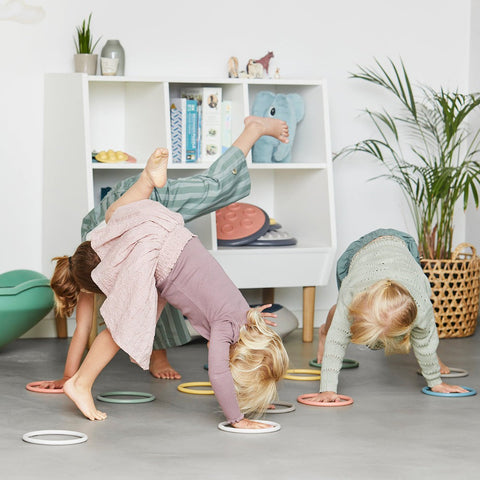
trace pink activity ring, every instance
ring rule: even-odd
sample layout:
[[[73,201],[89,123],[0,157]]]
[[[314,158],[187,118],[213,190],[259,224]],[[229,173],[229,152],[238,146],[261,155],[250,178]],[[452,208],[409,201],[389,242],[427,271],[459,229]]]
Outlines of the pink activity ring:
[[[33,392],[40,393],[59,394],[63,394],[64,392],[63,388],[52,388],[54,389],[40,388],[39,385],[44,382],[42,381],[35,381],[37,382],[32,382],[26,385],[26,389]]]
[[[337,395],[343,401],[339,402],[316,402],[307,400],[319,394],[317,393],[310,393],[308,394],[303,394],[297,397],[298,402],[306,405],[326,407],[336,407],[345,406],[353,404],[353,400],[351,397],[344,395]]]

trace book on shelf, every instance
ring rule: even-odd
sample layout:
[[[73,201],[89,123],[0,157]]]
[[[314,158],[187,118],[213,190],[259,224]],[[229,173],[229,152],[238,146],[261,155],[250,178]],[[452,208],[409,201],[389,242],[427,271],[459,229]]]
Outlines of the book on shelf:
[[[232,144],[232,102],[225,99],[222,103],[222,123],[221,127],[222,145],[222,155]]]
[[[170,105],[170,127],[171,131],[170,133],[172,141],[172,163],[180,163],[185,162],[186,156],[186,138],[187,102],[186,98],[172,98]]]
[[[202,161],[211,162],[217,159],[222,154],[222,137],[221,133],[222,119],[222,87],[203,87],[202,115]]]
[[[201,152],[202,152],[201,143],[202,117],[202,109],[203,91],[203,87],[186,87],[181,89],[180,94],[182,98],[186,98],[188,100],[192,100],[196,101],[197,107],[197,133],[196,137],[197,153],[197,161],[201,161],[202,157]]]
[[[171,148],[172,150],[171,155],[172,163],[181,163],[184,156],[183,152],[183,148],[185,144],[182,139],[183,131],[182,124],[183,120],[183,116],[181,104],[180,99],[176,99],[171,103],[170,112],[171,140]]]
[[[186,102],[186,126],[185,124],[186,132],[185,136],[186,140],[186,162],[189,163],[196,162],[198,158],[197,142],[198,122],[197,101],[190,99],[183,99],[187,101]]]

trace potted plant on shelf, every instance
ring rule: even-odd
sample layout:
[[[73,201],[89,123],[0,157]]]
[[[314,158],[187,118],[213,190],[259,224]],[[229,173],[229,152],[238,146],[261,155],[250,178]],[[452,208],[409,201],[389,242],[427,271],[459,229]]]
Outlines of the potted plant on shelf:
[[[392,94],[399,108],[396,112],[364,110],[376,131],[376,138],[369,138],[341,150],[334,158],[361,152],[373,157],[385,167],[386,173],[374,178],[386,178],[392,180],[401,188],[413,216],[423,268],[432,286],[432,302],[434,307],[439,337],[459,337],[474,334],[478,315],[480,262],[472,245],[462,244],[453,250],[452,243],[456,205],[461,201],[465,210],[471,197],[477,209],[479,205],[480,164],[478,160],[480,143],[480,128],[474,128],[469,122],[471,114],[480,104],[480,94],[463,94],[457,91],[436,90],[430,87],[412,84],[402,60],[398,66],[390,58],[386,67],[376,60],[375,68],[359,67],[359,72],[352,74],[351,78],[364,80]]]
[[[92,13],[90,13],[87,23],[84,18],[82,25],[76,27],[77,36],[73,38],[77,52],[74,57],[75,72],[79,72],[86,73],[90,75],[96,75],[98,55],[93,53],[95,48],[99,42],[100,38],[94,43],[90,30],[90,25]]]

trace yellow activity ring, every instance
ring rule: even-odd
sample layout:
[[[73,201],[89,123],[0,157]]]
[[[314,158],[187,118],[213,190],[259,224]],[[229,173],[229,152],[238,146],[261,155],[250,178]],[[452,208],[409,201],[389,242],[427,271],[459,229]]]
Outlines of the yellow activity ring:
[[[286,379],[300,381],[309,381],[320,380],[321,376],[320,372],[318,370],[308,369],[288,369],[286,375],[282,378]],[[295,374],[308,375],[306,376],[296,376]]]
[[[201,395],[213,395],[215,391],[211,390],[199,390],[188,387],[211,387],[211,383],[209,382],[186,382],[188,383],[183,383],[177,386],[177,389],[181,392],[190,394]]]

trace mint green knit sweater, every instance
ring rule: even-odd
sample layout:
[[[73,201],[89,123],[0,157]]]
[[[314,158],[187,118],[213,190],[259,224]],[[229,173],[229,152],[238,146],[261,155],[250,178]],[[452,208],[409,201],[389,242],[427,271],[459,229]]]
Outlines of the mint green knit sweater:
[[[428,386],[432,387],[441,383],[440,370],[436,351],[439,342],[434,318],[434,314],[430,298],[431,292],[429,283],[423,271],[411,254],[403,241],[396,237],[384,236],[371,242],[359,250],[352,260],[348,274],[344,279],[341,285],[338,297],[336,309],[326,340],[321,373],[320,392],[327,391],[337,392],[338,376],[346,350],[351,338],[350,328],[351,322],[348,315],[348,308],[355,295],[365,290],[371,285],[383,279],[388,279],[396,281],[406,288],[415,300],[418,312],[411,333],[410,339],[412,348]]]

